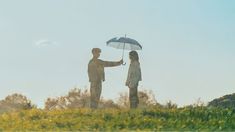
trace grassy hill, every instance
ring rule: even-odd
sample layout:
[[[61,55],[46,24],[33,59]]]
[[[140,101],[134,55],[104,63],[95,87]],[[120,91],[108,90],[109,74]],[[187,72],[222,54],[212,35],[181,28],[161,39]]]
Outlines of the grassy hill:
[[[4,113],[0,114],[0,131],[24,130],[35,131],[39,130],[41,131],[50,130],[57,131],[62,130],[66,131],[77,130],[102,130],[100,131],[106,130],[110,131],[119,130],[201,130],[207,130],[211,131],[220,130],[235,130],[235,110],[233,109],[212,108],[204,107],[186,107],[184,108],[171,108],[173,109],[159,108],[130,110],[126,109],[122,110],[118,109],[100,109],[96,110],[86,109],[79,109],[57,110],[49,111],[36,109],[20,111],[16,112]]]

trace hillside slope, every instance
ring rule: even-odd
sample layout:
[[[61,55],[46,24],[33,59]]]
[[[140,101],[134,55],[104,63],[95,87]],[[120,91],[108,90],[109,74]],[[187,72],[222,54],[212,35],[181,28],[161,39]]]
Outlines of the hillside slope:
[[[36,109],[0,114],[0,131],[24,130],[35,131],[62,130],[66,131],[77,130],[89,131],[94,130],[99,130],[101,131],[106,130],[110,131],[121,130],[185,130],[207,130],[211,131],[218,130],[235,130],[235,111],[232,109],[222,109],[216,108],[198,107],[194,108],[186,107],[187,108],[161,109],[150,109],[146,110],[142,109],[134,110],[104,109],[94,110],[89,109],[59,110],[48,111]]]

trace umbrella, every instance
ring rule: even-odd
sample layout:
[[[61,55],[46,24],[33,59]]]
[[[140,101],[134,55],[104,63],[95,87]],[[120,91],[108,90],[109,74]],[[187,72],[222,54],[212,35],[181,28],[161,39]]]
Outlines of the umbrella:
[[[122,49],[123,50],[122,55],[122,60],[124,55],[124,50],[142,50],[142,46],[135,40],[130,38],[127,38],[125,34],[125,37],[119,37],[119,38],[117,37],[113,38],[106,42],[107,46],[113,47],[118,49]]]

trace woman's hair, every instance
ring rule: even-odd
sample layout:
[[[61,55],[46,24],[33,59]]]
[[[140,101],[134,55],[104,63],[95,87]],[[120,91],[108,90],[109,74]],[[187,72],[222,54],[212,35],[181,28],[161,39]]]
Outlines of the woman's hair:
[[[129,53],[130,58],[133,62],[135,60],[139,62],[139,57],[137,52],[136,51],[132,51],[130,52]]]

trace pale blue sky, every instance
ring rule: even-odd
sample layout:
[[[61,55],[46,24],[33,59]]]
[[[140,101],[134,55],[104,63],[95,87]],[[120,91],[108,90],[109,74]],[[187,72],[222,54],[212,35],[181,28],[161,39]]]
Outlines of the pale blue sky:
[[[140,84],[140,89],[145,89],[152,90],[160,103],[165,103],[169,100],[178,104],[181,106],[195,103],[198,98],[206,102],[223,95],[233,93],[235,89],[235,20],[235,1],[229,0],[225,1],[219,0],[148,0],[143,1],[131,0],[39,0],[10,0],[6,1],[0,1],[0,88],[0,99],[4,98],[8,95],[17,92],[25,95],[40,107],[43,107],[45,100],[49,97],[55,97],[64,95],[75,86],[82,88],[89,87],[87,72],[87,64],[91,56],[90,50],[94,47],[98,47],[102,49],[101,59],[108,60],[119,60],[121,56],[121,50],[117,50],[106,46],[105,42],[114,37],[124,36],[126,33],[128,37],[134,38],[142,44],[143,50],[139,52],[143,76],[143,80]],[[117,99],[120,92],[128,92],[128,88],[124,86],[129,62],[127,52],[125,52],[125,59],[127,65],[114,68],[106,68],[106,80],[103,84],[102,96],[107,99]]]

